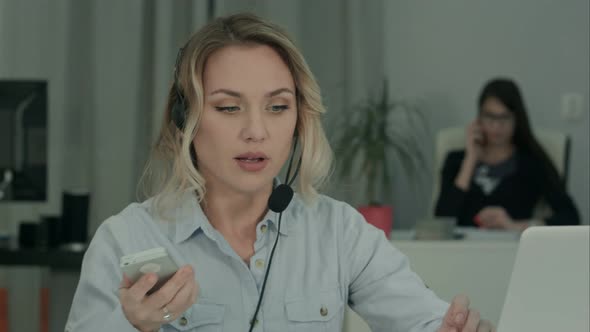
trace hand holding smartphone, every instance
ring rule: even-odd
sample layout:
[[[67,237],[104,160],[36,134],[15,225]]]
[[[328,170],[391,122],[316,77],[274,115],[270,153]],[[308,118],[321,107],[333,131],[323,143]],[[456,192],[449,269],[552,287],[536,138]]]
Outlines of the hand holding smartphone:
[[[481,156],[482,149],[486,144],[485,136],[481,127],[478,120],[476,119],[467,127],[466,134],[466,151],[467,155],[473,157],[474,160],[478,160]]]
[[[139,331],[155,331],[160,329],[162,325],[170,323],[178,318],[195,303],[198,293],[198,285],[192,267],[188,264],[180,268],[169,256],[165,248],[159,247],[121,257],[120,266],[125,275],[119,289],[119,300],[126,319]],[[146,279],[145,275],[154,273],[158,278],[157,282],[150,277]]]
[[[155,248],[128,255],[121,257],[120,262],[120,267],[127,277],[134,283],[143,275],[149,273],[155,273],[158,277],[157,283],[148,291],[148,295],[156,291],[161,287],[175,274],[178,269],[177,265],[169,256],[166,249],[162,247]]]
[[[475,143],[479,145],[481,147],[485,146],[486,142],[485,136],[479,125],[477,127],[476,125],[476,130],[474,133],[474,139]]]

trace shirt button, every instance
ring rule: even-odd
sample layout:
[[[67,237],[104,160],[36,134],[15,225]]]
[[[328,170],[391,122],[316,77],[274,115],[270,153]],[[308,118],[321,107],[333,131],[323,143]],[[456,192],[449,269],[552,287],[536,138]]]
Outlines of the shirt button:
[[[325,315],[326,317],[328,313],[328,309],[324,306],[323,305],[320,309],[320,315],[325,317]]]
[[[265,233],[267,229],[267,225],[262,225],[260,229],[262,233]]]
[[[261,259],[257,259],[255,262],[255,266],[260,269],[264,268],[264,260]]]
[[[179,324],[182,326],[186,326],[188,323],[188,321],[186,317],[181,317],[180,321],[179,319]]]

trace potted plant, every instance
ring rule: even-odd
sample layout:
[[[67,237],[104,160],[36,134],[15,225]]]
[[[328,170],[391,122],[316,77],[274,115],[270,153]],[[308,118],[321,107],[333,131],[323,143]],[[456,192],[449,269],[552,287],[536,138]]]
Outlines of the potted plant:
[[[419,174],[426,174],[427,163],[423,147],[420,143],[421,135],[428,134],[427,125],[424,114],[417,105],[405,100],[395,100],[390,97],[387,80],[384,80],[381,92],[376,96],[371,95],[364,101],[346,111],[338,128],[334,143],[337,166],[336,173],[343,181],[359,181],[364,189],[364,204],[357,208],[368,222],[383,230],[388,237],[392,229],[393,217],[393,207],[383,204],[385,199],[391,196],[394,176],[401,175],[394,167],[394,158],[398,160],[406,175],[415,177]]]

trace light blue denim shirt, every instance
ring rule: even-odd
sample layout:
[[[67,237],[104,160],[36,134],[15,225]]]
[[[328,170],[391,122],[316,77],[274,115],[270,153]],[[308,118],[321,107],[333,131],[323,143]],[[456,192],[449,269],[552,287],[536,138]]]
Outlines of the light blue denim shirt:
[[[309,204],[296,195],[283,214],[280,239],[273,260],[267,286],[255,331],[319,331],[334,332],[342,330],[345,306],[348,305],[368,322],[373,331],[435,331],[440,325],[448,305],[433,294],[416,274],[410,270],[408,259],[387,240],[383,232],[368,224],[356,210],[347,204],[324,196]],[[248,265],[239,257],[220,233],[213,228],[200,207],[194,194],[188,192],[181,201],[174,221],[163,221],[152,213],[152,200],[130,205],[119,214],[108,219],[98,229],[84,257],[79,284],[73,302],[66,327],[68,332],[136,331],[124,316],[118,297],[118,290],[122,277],[119,261],[121,256],[157,247],[165,247],[174,261],[180,266],[191,264],[201,289],[196,303],[175,321],[162,326],[161,331],[204,331],[246,332],[256,306],[268,258],[277,233],[278,214],[269,211],[257,228],[257,238],[254,246],[255,252]]]

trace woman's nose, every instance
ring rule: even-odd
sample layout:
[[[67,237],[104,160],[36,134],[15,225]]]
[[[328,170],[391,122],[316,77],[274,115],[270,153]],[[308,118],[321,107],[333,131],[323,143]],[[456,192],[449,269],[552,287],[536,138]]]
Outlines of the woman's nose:
[[[246,117],[242,135],[245,140],[257,142],[265,140],[268,136],[268,132],[267,128],[262,111],[253,111],[248,113]]]

